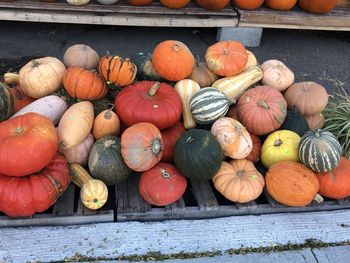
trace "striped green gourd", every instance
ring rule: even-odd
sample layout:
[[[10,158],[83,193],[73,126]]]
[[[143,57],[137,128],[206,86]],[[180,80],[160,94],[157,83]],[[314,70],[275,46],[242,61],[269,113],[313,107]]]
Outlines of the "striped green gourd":
[[[337,139],[333,134],[327,131],[320,129],[308,131],[302,138],[299,144],[299,157],[302,163],[311,169],[316,172],[324,172],[329,171],[335,168],[339,165],[340,158],[342,154],[342,148]]]
[[[207,124],[212,123],[219,118],[225,116],[229,108],[229,101],[226,95],[222,93],[216,89],[211,87],[207,87],[202,89],[198,91],[191,97],[190,102],[190,107],[192,115],[196,122],[200,124]]]
[[[1,82],[0,83],[0,122],[5,120],[9,118],[14,112],[14,99],[9,87],[5,84]]]

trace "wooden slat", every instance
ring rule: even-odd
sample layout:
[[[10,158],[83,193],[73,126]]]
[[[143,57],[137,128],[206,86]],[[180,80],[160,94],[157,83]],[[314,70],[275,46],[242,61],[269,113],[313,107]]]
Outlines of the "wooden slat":
[[[238,208],[239,209],[254,209],[258,207],[255,201],[250,201],[252,202],[244,203],[236,203],[236,205]]]
[[[282,205],[273,199],[267,191],[266,188],[265,188],[263,192],[266,199],[271,207],[274,208],[282,206],[284,205]]]
[[[74,202],[75,186],[71,183],[65,193],[59,198],[57,202],[54,206],[53,211],[53,215],[56,216],[69,216],[74,214]]]
[[[96,213],[96,211],[88,209],[88,208],[83,205],[80,199],[79,200],[78,202],[77,215],[87,215],[85,216],[91,215],[95,215]]]
[[[338,2],[337,6],[340,7],[350,7],[350,1],[348,0],[338,0]]]
[[[140,196],[138,188],[140,175],[136,173],[132,173],[134,174],[131,174],[128,180],[128,192],[127,190],[128,198],[128,204],[127,211],[144,212],[150,211],[151,207],[151,205],[149,204]]]
[[[185,203],[183,199],[184,198],[180,198],[179,200],[167,206],[165,206],[165,210],[168,212],[172,212],[183,211],[185,210]]]
[[[117,209],[117,213],[122,213],[126,211],[128,206],[128,186],[127,182],[122,182],[115,187],[116,205]]]
[[[216,198],[208,182],[206,181],[197,181],[191,180],[191,184],[193,191],[194,196],[198,204],[199,208],[201,211],[205,211],[214,210],[218,208],[218,203]]]

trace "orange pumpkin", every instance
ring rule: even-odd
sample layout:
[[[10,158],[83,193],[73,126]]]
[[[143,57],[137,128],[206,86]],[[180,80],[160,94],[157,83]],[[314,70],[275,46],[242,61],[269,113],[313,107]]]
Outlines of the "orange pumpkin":
[[[106,95],[108,90],[106,84],[100,75],[96,72],[85,69],[81,67],[71,67],[73,68],[68,68],[63,79],[63,83],[64,87],[67,92],[72,98],[76,98],[80,100],[97,100],[101,99]]]
[[[310,115],[306,115],[304,116],[308,124],[310,130],[322,129],[324,125],[325,119],[324,115],[321,113],[315,113],[317,114]]]
[[[319,183],[317,178],[315,174],[309,169],[303,165],[299,163],[291,161],[282,161],[272,165],[269,169],[266,176],[266,185],[268,193],[277,201],[283,204],[290,206],[305,206],[309,204],[313,201],[317,194],[319,190]]]
[[[132,5],[140,6],[144,5],[148,5],[152,3],[152,0],[127,0],[128,3]]]
[[[281,10],[287,10],[291,9],[296,5],[297,1],[298,0],[265,0],[265,5],[270,8],[272,9]]]
[[[32,98],[27,96],[22,90],[18,84],[17,86],[10,89],[11,93],[13,94],[14,102],[14,113],[18,112],[20,110],[26,106],[36,100]]]
[[[149,170],[151,168],[161,160],[163,153],[163,141],[159,129],[154,125],[150,123],[144,122],[134,124],[134,125],[125,130],[121,137],[121,150],[122,156],[124,160],[128,167],[135,171],[141,172]]]
[[[119,56],[114,56],[108,55],[103,57],[100,61],[99,66],[99,71],[108,84],[113,84],[119,87],[123,87],[133,83],[137,74],[137,68],[135,64],[128,58],[125,59]]]
[[[223,41],[215,44],[209,47],[206,52],[205,57],[208,67],[212,71],[216,74],[220,76],[224,76],[226,77],[235,75],[243,71],[248,61],[248,57],[247,52],[245,48],[241,43],[233,41]]]
[[[196,3],[200,6],[207,9],[214,10],[218,11],[223,9],[229,4],[230,0],[196,0]]]
[[[256,135],[252,133],[250,133],[250,136],[252,140],[253,145],[251,153],[246,157],[246,159],[253,162],[254,163],[258,162],[260,160],[261,154],[262,144],[260,139],[259,136]]]
[[[116,113],[115,114],[112,110],[108,109],[108,110],[103,111],[99,114],[95,118],[92,130],[94,137],[97,140],[107,135],[118,136],[120,131],[120,120]]]
[[[152,58],[152,62],[155,69],[161,77],[167,80],[172,81],[178,81],[186,78],[191,75],[193,69],[195,64],[195,60],[192,53],[185,44],[179,41],[168,40],[158,44],[153,53]]]
[[[239,8],[249,10],[253,10],[259,8],[264,2],[264,0],[234,0],[235,5]]]
[[[226,162],[222,162],[221,168],[213,178],[213,182],[216,189],[223,195],[228,199],[234,202],[242,203],[246,203],[255,200],[262,193],[265,183],[263,176],[258,172],[252,162],[244,159],[240,160],[235,160],[228,163]]]
[[[335,8],[339,0],[299,0],[298,3],[301,9],[302,8],[304,10],[312,13],[323,14],[328,12]]]
[[[190,1],[191,0],[160,0],[160,3],[165,6],[172,9],[179,9],[186,6]]]

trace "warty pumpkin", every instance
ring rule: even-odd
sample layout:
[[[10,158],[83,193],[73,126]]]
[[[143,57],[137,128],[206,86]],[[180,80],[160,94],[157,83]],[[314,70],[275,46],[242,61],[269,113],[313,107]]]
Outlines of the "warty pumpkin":
[[[5,120],[12,116],[14,112],[14,98],[12,93],[11,92],[9,87],[5,84],[1,82],[0,83],[0,122]]]
[[[252,133],[250,133],[250,136],[252,140],[253,145],[251,153],[246,157],[246,159],[254,163],[258,162],[259,161],[261,156],[261,152],[262,144],[260,139],[259,136],[256,135]]]
[[[296,5],[297,1],[298,0],[265,0],[265,5],[270,8],[272,9],[281,10],[287,10],[291,9]]]
[[[300,136],[302,136],[310,129],[307,121],[303,116],[299,114],[297,108],[295,107],[291,110],[287,111],[286,119],[285,120],[280,128],[282,130],[289,130],[295,132]]]
[[[249,10],[253,10],[259,8],[264,2],[264,0],[234,0],[234,4],[239,8]]]
[[[191,1],[189,0],[160,0],[160,3],[165,6],[172,9],[179,9],[184,7]]]
[[[161,161],[164,162],[171,162],[173,159],[173,152],[175,147],[176,141],[180,138],[182,134],[186,131],[182,122],[178,121],[175,125],[166,129],[162,130],[161,133],[163,141],[163,145],[164,149],[163,154]]]
[[[299,7],[304,10],[309,12],[319,14],[323,14],[328,12],[332,10],[337,6],[338,0],[298,0]]]
[[[65,65],[67,68],[72,67],[81,67],[87,69],[92,69],[96,68],[100,60],[100,58],[98,54],[94,49],[89,46],[82,44],[71,45],[64,53],[63,61]]]
[[[268,60],[261,65],[262,70],[263,68],[263,73],[262,84],[276,89],[280,91],[284,91],[294,83],[294,73],[282,62],[278,60]]]
[[[115,113],[110,109],[106,109],[108,110],[103,111],[99,114],[95,118],[92,130],[92,132],[96,140],[108,135],[117,136],[119,135],[120,131],[120,122],[119,118],[116,113]]]
[[[230,0],[196,0],[196,3],[202,7],[207,9],[214,10],[218,11],[223,9],[229,4]]]
[[[210,87],[218,78],[219,77],[208,68],[206,63],[197,61],[190,76],[188,77],[192,80],[198,83],[202,88],[206,87]]]

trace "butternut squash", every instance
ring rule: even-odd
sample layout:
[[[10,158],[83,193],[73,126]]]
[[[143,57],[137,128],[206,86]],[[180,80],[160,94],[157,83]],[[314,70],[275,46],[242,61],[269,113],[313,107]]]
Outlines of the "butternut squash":
[[[62,153],[66,158],[67,162],[72,163],[77,163],[84,166],[87,164],[90,152],[91,149],[94,143],[94,138],[93,136],[90,132],[89,135],[79,144],[75,146],[70,149],[65,149],[59,148],[60,153]]]

